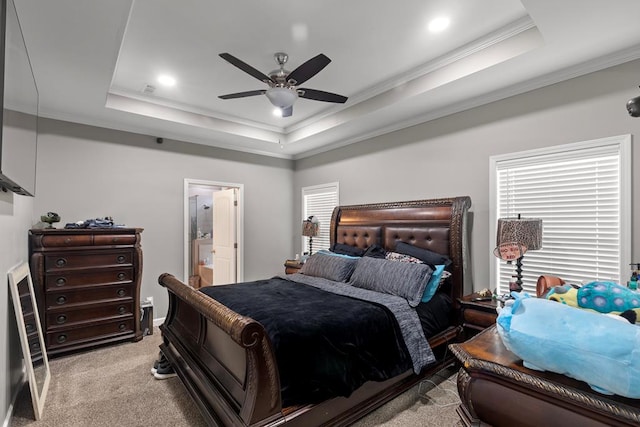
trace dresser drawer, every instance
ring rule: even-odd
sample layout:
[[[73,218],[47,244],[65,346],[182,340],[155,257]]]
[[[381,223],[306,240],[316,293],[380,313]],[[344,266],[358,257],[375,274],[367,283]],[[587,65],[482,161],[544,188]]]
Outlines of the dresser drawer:
[[[70,308],[64,307],[60,310],[51,310],[47,312],[46,323],[47,331],[80,323],[87,322],[107,320],[112,320],[121,316],[129,317],[133,315],[133,301],[124,301],[107,304],[102,304],[98,306],[89,306],[85,308]]]
[[[41,243],[42,247],[64,247],[83,246],[87,246],[91,245],[92,239],[92,235],[46,235],[42,237]]]
[[[57,255],[49,255],[45,256],[45,269],[47,273],[54,271],[63,269],[94,268],[117,265],[132,265],[133,257],[131,250],[122,250],[122,251],[91,253],[78,254],[68,253]]]
[[[24,313],[23,317],[27,334],[30,334],[37,333],[35,318],[34,313],[32,313],[34,312]]]
[[[107,270],[87,272],[88,273],[79,273],[75,271],[61,271],[46,275],[45,286],[45,290],[57,290],[71,288],[80,286],[101,285],[117,284],[123,282],[131,282],[134,278],[134,271],[132,267],[123,267],[121,268],[114,268]]]
[[[497,316],[497,312],[487,312],[475,310],[465,309],[463,312],[463,316],[465,323],[466,323],[485,328],[495,324]]]
[[[79,344],[83,344],[92,341],[105,339],[111,336],[115,336],[123,334],[131,334],[134,330],[134,321],[132,316],[131,318],[97,324],[90,326],[86,326],[64,329],[46,333],[46,347],[53,350],[57,348]]]
[[[38,334],[32,334],[27,337],[28,342],[29,350],[31,354],[33,359],[34,359],[39,356],[41,356],[41,351],[42,351],[40,343],[40,339]]]
[[[137,237],[134,235],[124,235],[111,234],[107,235],[94,235],[94,245],[132,245],[136,243]]]
[[[46,308],[53,310],[58,308],[91,303],[108,300],[125,300],[133,298],[133,286],[130,284],[112,286],[103,286],[75,291],[71,290],[64,291],[46,292]]]

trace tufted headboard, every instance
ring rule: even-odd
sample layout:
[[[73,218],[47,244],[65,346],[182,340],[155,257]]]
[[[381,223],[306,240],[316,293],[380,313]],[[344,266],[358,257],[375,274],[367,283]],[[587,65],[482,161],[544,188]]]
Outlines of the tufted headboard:
[[[467,271],[469,267],[469,252],[467,232],[467,212],[472,203],[469,196],[450,198],[342,206],[338,206],[334,209],[331,221],[330,236],[331,247],[337,242],[364,249],[374,244],[378,244],[388,251],[394,251],[397,242],[404,242],[448,256],[453,262],[449,269],[452,273],[450,290],[453,301],[472,291],[471,275]]]

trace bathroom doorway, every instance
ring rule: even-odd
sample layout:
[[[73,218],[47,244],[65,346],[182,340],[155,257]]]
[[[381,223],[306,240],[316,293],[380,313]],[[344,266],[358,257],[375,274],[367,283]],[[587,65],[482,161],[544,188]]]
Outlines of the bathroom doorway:
[[[196,288],[218,284],[235,283],[243,280],[243,184],[185,179],[184,184],[184,281]],[[219,253],[219,259],[216,258],[216,249]]]

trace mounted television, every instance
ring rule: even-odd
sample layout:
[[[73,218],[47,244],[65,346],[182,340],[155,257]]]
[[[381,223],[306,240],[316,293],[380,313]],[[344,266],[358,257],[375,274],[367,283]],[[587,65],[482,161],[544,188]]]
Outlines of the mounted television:
[[[4,191],[9,190],[22,195],[35,196],[38,110],[38,92],[15,6],[14,0],[0,0],[1,13],[0,20],[0,96],[3,107],[0,123],[2,130],[0,136],[0,186]]]

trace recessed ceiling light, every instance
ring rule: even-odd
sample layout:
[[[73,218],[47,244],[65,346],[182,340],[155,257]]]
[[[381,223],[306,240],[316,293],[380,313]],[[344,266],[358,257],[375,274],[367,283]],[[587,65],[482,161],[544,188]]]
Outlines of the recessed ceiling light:
[[[276,107],[277,108],[274,108],[272,112],[274,116],[281,117],[282,117],[282,110],[280,108]]]
[[[430,21],[428,25],[428,30],[433,33],[435,33],[440,32],[444,30],[448,27],[450,23],[450,19],[446,17],[439,17]]]
[[[174,86],[176,83],[176,79],[168,75],[160,75],[158,78],[158,82],[163,85],[166,86]]]

